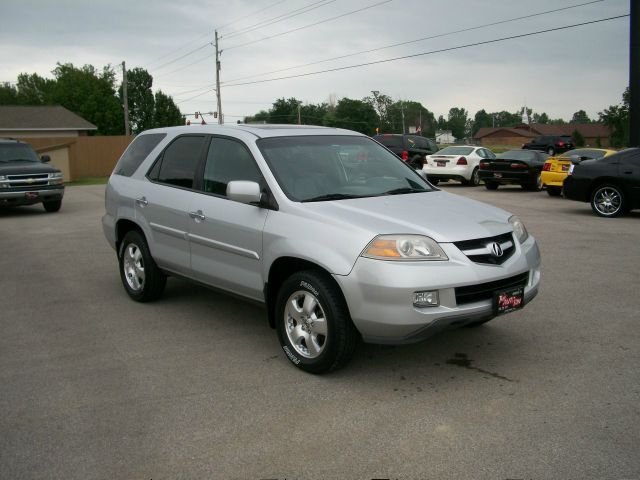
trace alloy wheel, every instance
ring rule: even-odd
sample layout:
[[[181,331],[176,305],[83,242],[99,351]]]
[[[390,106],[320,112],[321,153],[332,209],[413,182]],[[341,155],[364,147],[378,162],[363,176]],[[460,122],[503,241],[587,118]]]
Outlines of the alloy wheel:
[[[299,290],[293,293],[288,299],[285,308],[284,314],[285,330],[289,341],[298,354],[306,358],[312,359],[320,356],[326,347],[327,331],[327,322],[325,313],[317,297],[308,291]]]
[[[622,197],[619,191],[611,187],[603,187],[595,191],[593,203],[595,209],[603,216],[610,216],[614,215],[620,211],[622,204]]]
[[[123,267],[124,273],[128,286],[134,291],[139,292],[144,288],[145,278],[145,272],[143,259],[141,250],[136,244],[131,243],[126,246],[123,261]]]

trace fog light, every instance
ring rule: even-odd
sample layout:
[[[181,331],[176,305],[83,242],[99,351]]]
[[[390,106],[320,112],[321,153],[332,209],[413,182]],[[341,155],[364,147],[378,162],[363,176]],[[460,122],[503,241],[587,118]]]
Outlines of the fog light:
[[[418,308],[427,307],[434,307],[439,305],[438,291],[423,291],[419,292],[414,292],[413,306]]]

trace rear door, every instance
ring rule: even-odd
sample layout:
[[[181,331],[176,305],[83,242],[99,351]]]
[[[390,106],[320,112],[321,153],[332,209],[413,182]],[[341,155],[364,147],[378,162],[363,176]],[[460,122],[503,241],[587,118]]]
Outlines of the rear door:
[[[206,137],[202,135],[183,135],[171,142],[157,160],[147,176],[149,181],[141,182],[140,196],[135,199],[136,218],[142,223],[146,224],[152,235],[149,241],[152,256],[161,268],[187,276],[191,274],[189,243],[187,234],[190,202],[195,188],[195,175],[203,155]]]
[[[191,246],[191,263],[195,279],[204,283],[260,301],[264,300],[262,270],[262,236],[268,210],[260,207],[229,200],[226,195],[227,184],[234,180],[254,181],[266,189],[266,184],[250,151],[241,141],[232,138],[215,136],[211,137],[205,163],[201,174],[202,180],[199,193],[194,195],[190,204],[189,235]]]
[[[634,208],[640,208],[640,148],[630,155],[626,156],[620,160],[619,171],[621,177],[625,185],[627,192],[630,192],[631,198],[631,203]]]

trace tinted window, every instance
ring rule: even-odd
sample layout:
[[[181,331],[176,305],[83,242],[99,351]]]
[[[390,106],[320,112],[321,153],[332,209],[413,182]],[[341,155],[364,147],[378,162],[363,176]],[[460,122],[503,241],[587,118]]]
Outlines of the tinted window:
[[[521,160],[535,160],[537,157],[536,153],[528,150],[511,150],[498,155],[497,157],[498,159]]]
[[[186,188],[193,188],[195,172],[200,159],[205,137],[199,136],[184,136],[178,138],[167,147],[163,154],[160,168],[157,181]]]
[[[226,192],[227,184],[231,181],[238,180],[253,181],[261,184],[262,178],[258,168],[252,156],[246,147],[238,141],[222,138],[214,137],[211,141],[207,157],[204,174],[203,189],[206,192],[226,196]]]
[[[379,135],[374,138],[382,144],[388,147],[404,148],[403,137],[399,135]]]
[[[577,156],[583,159],[596,159],[601,158],[605,156],[606,151],[599,150],[585,149],[573,149],[575,150],[570,150],[561,155],[564,157],[568,157]]]
[[[138,135],[128,147],[118,162],[114,170],[115,174],[126,176],[131,176],[154,148],[158,145],[160,141],[166,137],[166,134],[152,134]]]
[[[425,149],[427,150],[429,149],[429,145],[427,139],[423,137],[414,137],[416,142],[416,146],[421,149]]]
[[[437,152],[436,155],[467,155],[473,152],[473,147],[463,147],[449,146]]]
[[[0,163],[6,163],[18,161],[27,162],[39,162],[41,161],[31,146],[23,143],[5,143],[0,145]]]

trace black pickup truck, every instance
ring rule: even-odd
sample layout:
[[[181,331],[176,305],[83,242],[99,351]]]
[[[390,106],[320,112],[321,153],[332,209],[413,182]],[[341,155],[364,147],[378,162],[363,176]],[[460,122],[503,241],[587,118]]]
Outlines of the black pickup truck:
[[[30,205],[42,203],[46,212],[57,212],[61,207],[64,189],[62,173],[54,167],[46,164],[51,159],[45,155],[40,158],[29,144],[15,140],[7,139],[0,139],[0,207]]]

